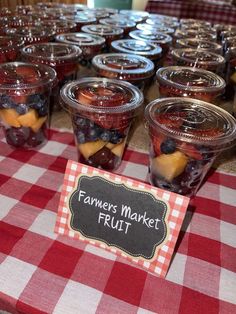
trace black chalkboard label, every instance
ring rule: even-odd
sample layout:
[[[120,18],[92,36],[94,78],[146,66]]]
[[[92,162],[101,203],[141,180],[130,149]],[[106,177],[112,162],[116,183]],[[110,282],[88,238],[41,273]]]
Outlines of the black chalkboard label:
[[[70,228],[78,232],[87,238],[103,242],[109,246],[113,246],[121,250],[132,257],[141,257],[147,260],[152,260],[155,256],[157,247],[165,243],[169,234],[167,222],[168,214],[168,207],[165,202],[154,197],[153,194],[146,191],[131,188],[124,184],[118,184],[99,176],[94,176],[80,175],[78,178],[78,184],[76,188],[69,197],[68,203],[71,215],[69,222]]]

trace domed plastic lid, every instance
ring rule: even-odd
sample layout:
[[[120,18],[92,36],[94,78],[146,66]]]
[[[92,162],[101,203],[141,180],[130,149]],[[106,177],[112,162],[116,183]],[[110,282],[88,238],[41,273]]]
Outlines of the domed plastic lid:
[[[108,72],[113,73],[113,78],[116,73],[116,78],[120,79],[124,77],[124,78],[128,76],[130,79],[134,79],[147,78],[152,76],[154,72],[154,65],[152,61],[144,57],[133,54],[117,53],[106,53],[104,54],[100,54],[96,56],[92,59],[92,63],[94,67],[98,70],[102,70]]]
[[[221,77],[210,71],[205,70],[191,67],[169,66],[170,67],[165,67],[158,69],[156,74],[158,81],[166,85],[170,85],[175,88],[186,90],[190,90],[194,92],[221,92],[225,87],[225,81]]]
[[[118,40],[114,41],[111,43],[111,47],[116,51],[126,53],[132,53],[136,55],[140,55],[146,57],[150,59],[155,60],[161,56],[162,52],[162,48],[159,46],[155,44],[150,42],[137,40],[133,39],[124,39],[122,40]]]
[[[194,38],[181,38],[183,39],[178,39],[176,42],[177,46],[181,47],[199,49],[208,50],[213,51],[213,52],[222,54],[222,49],[223,51],[222,45],[219,44],[213,41],[205,40]]]
[[[172,38],[170,35],[163,33],[159,32],[155,32],[146,30],[137,30],[129,32],[129,35],[131,38],[141,40],[146,40],[160,44],[171,44],[172,40]]]
[[[45,60],[57,61],[64,60],[70,60],[77,59],[82,53],[81,49],[78,46],[59,43],[40,43],[33,45],[29,45],[27,46],[22,49],[22,55],[25,56],[32,56],[38,59]]]
[[[75,33],[67,33],[56,36],[56,41],[57,41],[68,44],[72,44],[77,45],[82,47],[87,46],[103,45],[105,43],[105,39],[102,37],[97,35],[89,34],[81,32],[77,32]]]
[[[179,22],[176,20],[169,19],[163,18],[150,18],[150,17],[144,22],[150,25],[157,26],[161,24],[165,24],[164,25],[169,27],[172,28],[176,29],[179,25]]]
[[[3,16],[5,17],[0,17],[0,25],[2,26],[6,25],[11,28],[11,27],[14,28],[32,25],[32,21],[29,17],[25,16]]]
[[[179,21],[177,17],[167,15],[152,13],[150,13],[148,18],[154,20],[170,21],[174,21],[178,22]]]
[[[114,15],[110,15],[110,18],[120,19],[124,19],[125,18],[127,20],[135,22],[135,23],[139,23],[143,21],[143,18],[139,16],[126,14],[112,14]]]
[[[144,19],[148,17],[149,15],[149,13],[145,11],[137,10],[120,10],[119,12],[120,14],[129,15],[138,16],[143,18]]]
[[[207,65],[211,66],[218,65],[224,65],[226,59],[222,56],[213,52],[200,49],[182,48],[179,49],[173,49],[171,52],[172,56],[177,59],[186,62],[191,63],[195,63],[201,65]]]
[[[74,15],[65,15],[61,17],[61,19],[71,21],[69,22],[73,22],[77,24],[82,24],[86,23],[87,24],[91,23],[91,24],[96,22],[97,20],[95,16],[91,15],[84,14],[83,12],[79,12],[78,14]]]
[[[40,21],[39,24],[40,25],[48,27],[52,27],[57,31],[69,30],[74,28],[75,30],[76,26],[76,23],[72,20],[64,20],[62,19],[54,20],[51,19],[49,20]]]
[[[51,86],[55,81],[56,77],[56,73],[54,69],[48,66],[42,64],[38,65],[30,63],[18,62],[11,62],[7,63],[0,64],[0,76],[1,78],[0,93],[4,93],[12,91],[22,90],[23,88],[24,92],[38,87],[45,86]]]
[[[104,18],[109,17],[110,13],[109,15],[109,12],[102,10],[102,8],[100,9],[96,8],[90,9],[92,8],[88,9],[83,11],[85,15],[86,14],[87,14],[91,16],[92,15],[97,19],[99,20],[100,19]]]
[[[145,117],[147,121],[154,129],[163,133],[168,136],[173,136],[175,139],[197,145],[203,145],[211,148],[212,151],[221,151],[234,145],[236,141],[236,120],[227,112],[219,107],[199,100],[182,97],[173,97],[169,98],[157,99],[148,104],[145,110]]]
[[[113,18],[109,17],[111,18],[100,19],[99,22],[100,23],[105,25],[109,25],[118,27],[123,28],[132,28],[136,26],[136,23],[130,20],[128,20],[124,18],[118,18],[120,19]]]
[[[53,29],[53,28],[42,26],[34,26],[30,27],[18,28],[19,29],[12,28],[6,31],[7,34],[12,34],[21,38],[24,40],[28,39],[29,38],[50,38],[54,36],[55,32]]]
[[[112,113],[123,113],[134,110],[141,106],[143,100],[143,96],[141,91],[130,83],[117,80],[102,78],[97,78],[91,77],[89,78],[83,78],[79,80],[71,82],[63,86],[60,92],[62,100],[66,105],[67,110],[74,109],[83,111],[87,112]]]
[[[167,34],[174,34],[175,30],[174,29],[164,25],[165,24],[150,24],[144,23],[140,23],[136,25],[136,28],[140,30],[145,30],[149,31],[154,32],[154,33],[159,32]]]
[[[191,26],[192,24],[199,23],[197,24],[201,25],[211,26],[211,23],[204,20],[195,19],[191,18],[183,18],[179,20],[181,21],[180,22],[181,26],[183,24],[187,24]]]
[[[217,39],[217,34],[214,32],[200,28],[198,30],[194,29],[177,29],[174,35],[177,38],[187,38],[194,37],[194,38],[210,40],[216,41]]]
[[[24,41],[19,38],[14,37],[10,36],[0,36],[0,51],[6,51],[13,48],[19,49],[24,46]]]
[[[115,27],[110,25],[96,24],[90,24],[92,25],[88,25],[82,26],[81,30],[84,32],[91,33],[97,35],[95,34],[102,36],[119,35],[123,34],[123,29]]]

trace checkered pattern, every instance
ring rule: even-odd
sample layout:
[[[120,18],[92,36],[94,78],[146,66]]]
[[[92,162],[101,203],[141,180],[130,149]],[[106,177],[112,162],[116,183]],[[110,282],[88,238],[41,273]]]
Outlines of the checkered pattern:
[[[212,171],[198,194],[191,202],[179,235],[169,270],[165,280],[138,267],[123,257],[76,239],[54,233],[54,229],[67,160],[77,160],[72,133],[53,131],[49,142],[39,150],[24,151],[11,149],[6,143],[0,131],[0,311],[6,311],[16,314],[39,314],[52,313],[56,314],[101,313],[132,313],[144,314],[151,313],[168,314],[183,313],[194,314],[205,313],[236,314],[236,226],[235,201],[236,175]],[[144,152],[128,149],[124,156],[124,160],[117,173],[146,182],[148,173],[148,155]]]
[[[165,15],[174,16],[178,17],[179,19],[184,18],[192,18],[196,19],[205,20],[212,23],[236,24],[236,7],[234,6],[223,4],[225,5],[211,4],[207,2],[191,1],[181,1],[169,0],[165,1],[159,0],[149,0],[146,7],[146,11],[152,13],[156,13]]]
[[[186,211],[189,201],[189,199],[185,197],[159,189],[155,189],[149,185],[126,177],[123,178],[116,174],[106,172],[69,160],[66,167],[63,187],[61,193],[61,197],[59,205],[57,221],[55,227],[55,232],[64,235],[76,238],[83,241],[112,252],[119,256],[126,258],[129,262],[137,263],[137,265],[157,274],[162,277],[166,275],[178,236]],[[167,241],[166,241],[156,249],[155,259],[151,261],[144,261],[141,257],[133,258],[114,247],[106,246],[103,242],[90,240],[83,237],[81,233],[76,232],[69,228],[69,222],[71,217],[70,210],[67,205],[70,195],[76,188],[78,183],[76,179],[80,175],[95,176],[99,176],[105,179],[118,184],[124,183],[125,185],[134,189],[138,189],[141,193],[147,191],[153,194],[157,199],[161,199],[167,204],[169,211],[166,220],[169,229]]]

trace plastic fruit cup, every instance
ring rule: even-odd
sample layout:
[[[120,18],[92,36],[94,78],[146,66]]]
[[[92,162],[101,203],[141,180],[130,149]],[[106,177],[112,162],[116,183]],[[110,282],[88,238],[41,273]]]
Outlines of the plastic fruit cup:
[[[150,60],[145,57],[140,56],[132,54],[118,53],[105,53],[107,54],[102,54],[95,56],[92,60],[92,64],[96,71],[99,76],[113,79],[117,79],[130,82],[140,88],[144,88],[153,76],[154,72],[154,63]]]
[[[178,48],[180,49],[174,49],[171,51],[171,55],[173,60],[173,64],[175,65],[182,66],[189,66],[203,69],[214,72],[218,74],[222,74],[224,72],[225,66],[225,58],[222,56],[213,52],[200,49],[182,48]]]
[[[55,32],[52,27],[36,26],[28,26],[30,27],[19,28],[17,29],[13,28],[9,28],[6,32],[7,35],[12,35],[24,41],[25,45],[34,43],[43,42],[48,42],[53,40],[55,36]]]
[[[124,39],[122,40],[118,40],[114,41],[111,43],[111,47],[114,52],[123,53],[128,53],[142,56],[152,60],[156,67],[158,66],[159,62],[161,59],[162,53],[162,49],[160,46],[150,42],[132,39]]]
[[[62,33],[72,32],[76,31],[76,25],[73,21],[63,20],[54,20],[50,19],[48,20],[44,20],[39,22],[39,26],[41,26],[50,27],[54,29],[55,35],[58,35]]]
[[[131,123],[134,118],[138,113],[143,101],[142,93],[133,85],[126,82],[101,78],[85,78],[66,84],[61,90],[61,98],[62,106],[70,113],[75,137],[75,141],[78,151],[78,158],[80,162],[96,167],[107,170],[114,170],[120,165]]]
[[[72,45],[72,44],[77,46],[82,50],[82,54],[81,58],[84,60],[90,60],[96,55],[102,52],[103,47],[104,49],[105,43],[105,39],[102,37],[97,35],[89,34],[81,32],[78,32],[74,33],[67,33],[56,36],[56,41],[61,43],[68,44]]]
[[[223,151],[235,145],[236,137],[236,121],[231,114],[220,108],[206,102],[189,98],[165,98],[156,100],[148,104],[145,110],[145,116],[150,138],[150,181],[152,185],[173,192],[191,197],[195,195],[216,157]]]
[[[149,17],[149,13],[145,11],[137,10],[121,10],[118,12],[122,15],[128,16],[129,17],[133,16],[139,18],[141,18],[143,22],[144,21]]]
[[[104,37],[106,41],[106,44],[109,49],[110,46],[112,41],[115,40],[122,38],[124,33],[123,29],[116,27],[108,25],[98,24],[91,25],[93,24],[89,25],[86,25],[81,28],[81,29],[83,32]]]
[[[136,23],[141,23],[143,20],[143,18],[139,16],[126,14],[114,14],[109,16],[112,18],[119,19],[124,19],[124,18],[128,21],[132,21]]]
[[[160,45],[162,48],[162,54],[163,58],[166,56],[172,44],[172,37],[169,35],[164,33],[158,32],[149,31],[145,30],[134,30],[136,31],[131,31],[129,34],[130,37],[137,40],[142,40],[154,43],[155,44]]]
[[[52,104],[54,110],[60,109],[58,95],[59,97],[59,89],[67,82],[76,79],[77,72],[79,60],[79,58],[82,53],[81,49],[78,46],[59,43],[37,43],[39,44],[28,45],[22,49],[22,59],[27,62],[31,62],[37,64],[45,64],[55,69],[57,74],[58,86],[54,88]]]
[[[194,38],[208,40],[213,41],[217,41],[217,36],[216,32],[211,31],[204,29],[177,29],[174,35],[175,40],[182,38]]]
[[[190,97],[196,99],[202,100],[207,102],[214,103],[217,97],[223,94],[226,85],[224,79],[212,72],[201,69],[190,67],[170,66],[161,68],[157,71],[156,76],[159,86],[159,90],[160,96],[165,97]]]
[[[164,25],[174,29],[177,29],[179,27],[179,23],[178,20],[166,18],[165,17],[163,18],[155,17],[157,18],[148,18],[146,21],[146,23],[155,27],[157,25],[164,24]]]
[[[49,108],[49,102],[51,90],[56,79],[56,74],[55,70],[45,65],[37,65],[29,63],[17,62],[12,62],[8,63],[0,64],[0,74],[1,78],[0,91],[0,119],[5,132],[6,142],[13,147],[24,148],[31,148],[43,144],[47,138],[47,124]]]
[[[19,55],[20,49],[24,46],[24,42],[20,39],[14,38],[16,37],[6,36],[0,36],[0,63],[16,61],[16,60]]]
[[[194,38],[181,38],[183,39],[178,39],[176,42],[176,47],[179,48],[187,48],[200,49],[208,51],[211,51],[218,54],[223,54],[223,46],[213,41],[206,40]]]

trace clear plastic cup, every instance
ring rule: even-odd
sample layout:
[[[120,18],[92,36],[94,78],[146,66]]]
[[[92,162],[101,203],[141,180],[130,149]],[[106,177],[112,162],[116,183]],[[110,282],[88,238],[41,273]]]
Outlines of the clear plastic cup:
[[[73,21],[58,19],[60,20],[55,20],[50,19],[46,20],[42,20],[38,22],[38,25],[41,26],[49,27],[53,29],[55,33],[55,35],[58,35],[62,33],[73,32],[77,31],[76,30],[76,23],[73,22]]]
[[[59,89],[67,82],[76,79],[80,55],[83,54],[81,50],[78,46],[59,43],[39,43],[37,44],[29,45],[23,48],[21,52],[23,61],[38,64],[45,64],[55,69],[57,76],[58,84],[54,88],[52,95],[52,99],[51,103],[53,111],[60,109],[59,102]]]
[[[124,18],[128,21],[132,21],[136,23],[141,23],[143,20],[143,18],[139,16],[127,14],[117,14],[119,13],[111,15],[110,16],[111,18],[120,19],[124,19]]]
[[[203,69],[214,72],[220,75],[223,75],[225,68],[225,58],[221,55],[213,52],[200,49],[184,48],[177,48],[179,49],[174,49],[171,51],[171,55],[173,60],[173,65],[184,66],[189,66]]]
[[[164,25],[169,27],[173,29],[177,29],[179,27],[179,23],[178,20],[166,18],[167,17],[162,18],[156,17],[158,18],[153,18],[149,17],[146,21],[146,23],[155,27],[157,25],[164,24]]]
[[[0,36],[0,63],[7,62],[11,62],[16,61],[20,54],[20,50],[24,45],[24,41],[23,41],[20,39],[10,36]]]
[[[214,41],[205,40],[201,39],[193,38],[181,38],[183,39],[178,39],[176,42],[176,47],[179,48],[187,48],[200,49],[213,52],[222,55],[223,53],[223,46]]]
[[[202,100],[207,102],[214,103],[218,97],[224,93],[225,88],[226,84],[223,78],[212,72],[201,69],[190,67],[170,66],[161,68],[156,72],[156,76],[159,87],[159,92],[161,97],[190,97],[196,99]]]
[[[75,139],[76,146],[78,150],[78,160],[83,163],[106,170],[114,170],[120,165],[125,147],[126,141],[131,123],[138,113],[143,101],[143,96],[139,89],[126,82],[115,80],[100,78],[85,78],[66,84],[61,90],[61,98],[62,106],[70,113]]]
[[[130,16],[128,17],[132,16],[140,18],[142,18],[142,21],[144,21],[149,17],[149,13],[145,11],[137,10],[123,10],[125,9],[119,11],[119,12],[121,15]]]
[[[235,145],[236,141],[236,121],[231,114],[220,108],[206,102],[189,98],[166,98],[155,100],[147,105],[145,112],[145,116],[150,138],[150,181],[152,185],[173,192],[191,197],[195,195],[202,183],[213,162],[220,153]]]
[[[162,56],[162,49],[160,46],[150,42],[132,39],[122,39],[120,40],[116,40],[111,43],[111,47],[114,52],[123,53],[128,53],[142,56],[152,60],[156,67],[158,66]]]
[[[193,38],[208,40],[213,41],[217,41],[217,36],[216,32],[207,30],[202,28],[198,28],[200,29],[177,29],[174,35],[175,40],[182,38]]]
[[[55,36],[55,32],[52,27],[36,26],[28,26],[30,27],[16,28],[9,28],[6,32],[7,35],[12,35],[24,41],[25,45],[34,43],[43,42],[48,42],[53,40]]]
[[[104,37],[106,41],[106,44],[109,49],[110,46],[112,41],[115,40],[122,38],[124,33],[123,29],[116,27],[108,25],[98,24],[91,25],[93,24],[89,25],[86,25],[81,28],[81,29],[83,32]]]
[[[0,74],[1,78],[0,91],[0,119],[5,133],[6,141],[9,145],[19,148],[30,148],[38,146],[44,143],[47,138],[47,126],[49,107],[50,94],[56,79],[56,74],[55,70],[45,65],[36,65],[31,63],[15,62],[6,63],[0,64]]]
[[[72,44],[77,46],[82,50],[82,54],[81,59],[87,61],[85,60],[90,60],[96,55],[102,52],[103,47],[104,49],[105,43],[105,38],[102,37],[97,35],[89,34],[82,32],[77,32],[75,33],[67,33],[56,36],[56,41],[61,43],[68,44],[72,45]]]
[[[107,54],[102,54],[95,56],[92,60],[92,64],[96,71],[99,76],[114,79],[124,80],[129,82],[137,86],[142,89],[143,89],[154,75],[154,63],[150,60],[144,57],[138,55],[121,53],[105,53]]]

